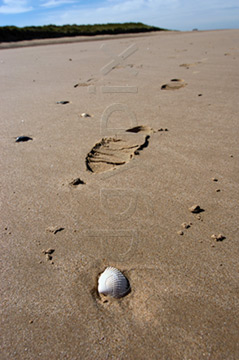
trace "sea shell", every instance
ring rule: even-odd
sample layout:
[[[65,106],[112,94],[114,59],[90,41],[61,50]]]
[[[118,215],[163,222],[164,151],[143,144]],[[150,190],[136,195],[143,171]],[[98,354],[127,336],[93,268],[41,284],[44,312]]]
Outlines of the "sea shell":
[[[111,296],[115,298],[118,298],[122,297],[128,293],[130,289],[130,285],[128,280],[118,269],[111,267],[107,267],[103,273],[100,276],[98,280],[98,293]]]
[[[91,117],[93,116],[87,113],[82,113],[80,116],[86,118]]]

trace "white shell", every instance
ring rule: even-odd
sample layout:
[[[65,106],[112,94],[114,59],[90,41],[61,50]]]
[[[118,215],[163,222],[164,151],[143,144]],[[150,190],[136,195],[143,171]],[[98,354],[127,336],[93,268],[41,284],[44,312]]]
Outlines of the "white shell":
[[[98,293],[100,294],[109,295],[115,298],[119,298],[124,296],[129,291],[130,287],[128,279],[117,269],[112,267],[107,267],[103,273],[100,276],[98,280]]]
[[[86,118],[89,117],[91,117],[91,115],[87,113],[83,113],[79,116]]]

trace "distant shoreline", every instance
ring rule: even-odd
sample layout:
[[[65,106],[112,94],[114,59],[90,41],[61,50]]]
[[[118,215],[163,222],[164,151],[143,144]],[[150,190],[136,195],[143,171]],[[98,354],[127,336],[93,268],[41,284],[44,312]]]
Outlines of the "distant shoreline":
[[[82,37],[95,36],[114,35],[133,34],[153,32],[162,31],[167,31],[167,29],[162,28],[154,26],[147,25],[142,23],[126,22],[128,23],[109,23],[105,24],[83,25],[72,24],[58,25],[48,24],[50,25],[36,26],[28,26],[24,27],[10,26],[0,26],[0,43],[11,43],[28,41],[43,40],[57,39]]]
[[[131,38],[156,35],[159,34],[158,30],[154,32],[131,33],[125,34],[103,35],[86,36],[66,37],[59,38],[39,39],[29,40],[10,42],[4,42],[0,43],[0,49],[12,49],[16,48],[29,47],[49,45],[65,44],[81,42],[99,41],[104,40],[110,40],[127,38]],[[169,31],[159,31],[162,33],[169,33]],[[170,31],[171,33],[175,31]]]
[[[87,42],[107,40],[113,40],[120,39],[141,37],[154,36],[161,34],[168,35],[172,34],[176,34],[195,33],[195,34],[205,32],[215,32],[236,30],[238,29],[216,29],[214,30],[183,31],[169,30],[171,31],[166,30],[147,32],[135,33],[119,34],[115,34],[83,36],[68,37],[54,38],[41,39],[27,40],[11,42],[0,42],[0,50],[9,49],[21,48],[26,47],[31,47],[51,45],[70,44],[70,43]]]

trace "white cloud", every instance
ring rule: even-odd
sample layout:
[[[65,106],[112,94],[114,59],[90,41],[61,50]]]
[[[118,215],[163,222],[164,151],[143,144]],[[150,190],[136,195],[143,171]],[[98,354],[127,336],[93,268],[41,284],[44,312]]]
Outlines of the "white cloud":
[[[71,4],[76,3],[76,0],[47,0],[49,1],[44,1],[44,3],[40,5],[43,7],[47,7],[45,8],[51,7],[55,7],[63,5]]]
[[[172,11],[175,11],[180,0],[107,0],[92,4],[84,1],[84,5],[74,6],[74,8],[64,9],[64,11],[59,10],[48,14],[48,17],[44,19],[49,23],[55,23],[59,25],[76,23],[79,24],[91,24],[117,22],[144,22],[150,25],[154,24],[156,25],[161,22],[165,13],[169,16]]]
[[[0,6],[0,13],[5,14],[14,14],[21,13],[29,11],[33,9],[32,6],[29,6],[28,3],[30,3],[26,0],[4,0],[2,1],[3,5]]]

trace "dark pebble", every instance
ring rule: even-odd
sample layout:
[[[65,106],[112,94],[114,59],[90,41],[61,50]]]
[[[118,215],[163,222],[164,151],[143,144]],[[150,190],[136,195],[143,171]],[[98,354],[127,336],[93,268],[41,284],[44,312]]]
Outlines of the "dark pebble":
[[[81,184],[85,184],[85,182],[79,178],[77,178],[73,180],[70,184],[74,186],[81,185]]]
[[[198,205],[194,205],[188,209],[193,213],[199,213],[204,211],[204,209],[203,209]]]
[[[58,101],[55,103],[59,104],[63,104],[64,105],[69,103],[69,101]]]
[[[20,136],[18,137],[17,137],[15,141],[18,142],[26,142],[30,140],[34,140],[30,137],[26,136]]]

